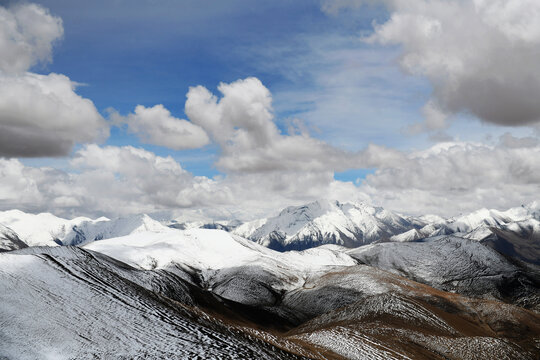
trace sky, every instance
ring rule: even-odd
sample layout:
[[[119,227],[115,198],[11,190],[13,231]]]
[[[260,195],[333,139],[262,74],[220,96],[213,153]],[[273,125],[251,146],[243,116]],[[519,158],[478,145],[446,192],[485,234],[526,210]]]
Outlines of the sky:
[[[363,202],[412,215],[431,213],[450,217],[485,207],[505,209],[538,200],[540,177],[540,2],[533,0],[449,0],[194,1],[188,0],[0,1],[0,211],[15,208],[30,212],[50,212],[60,216],[121,216],[145,212],[162,218],[251,219],[274,214],[282,208],[323,198]]]

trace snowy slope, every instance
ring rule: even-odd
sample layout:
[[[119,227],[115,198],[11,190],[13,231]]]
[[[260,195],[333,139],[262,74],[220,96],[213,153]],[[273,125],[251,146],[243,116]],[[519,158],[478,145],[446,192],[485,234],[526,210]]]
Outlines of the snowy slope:
[[[0,212],[0,223],[10,228],[18,235],[21,240],[30,246],[80,245],[93,241],[108,238],[122,236],[143,231],[162,232],[171,231],[168,227],[144,214],[110,220],[103,217],[95,220],[84,217],[79,217],[72,219],[64,219],[48,213],[30,214],[17,210]]]
[[[49,213],[31,214],[16,210],[0,211],[0,223],[10,228],[17,233],[20,239],[30,246],[54,246],[58,245],[56,240],[65,236],[73,227],[82,223],[92,221],[91,219],[83,217],[79,217],[70,220],[57,217]]]
[[[539,315],[514,306],[491,301],[479,301],[421,286],[412,282],[408,283],[397,278],[386,278],[372,274],[372,280],[389,285],[392,290],[375,294],[371,291],[364,291],[365,285],[356,277],[350,278],[352,271],[344,274],[329,274],[335,281],[330,290],[330,281],[310,285],[312,294],[309,299],[322,299],[316,304],[325,303],[324,312],[289,332],[289,338],[304,341],[330,350],[348,359],[531,359],[537,359],[538,350],[534,343],[540,329]],[[345,296],[329,298],[331,293]],[[519,341],[515,341],[516,333],[520,334]],[[364,272],[360,277],[364,278],[368,273]],[[340,281],[344,276],[348,282]],[[359,287],[354,286],[355,279]]]
[[[85,248],[102,253],[137,267],[145,269],[163,269],[174,271],[175,267],[180,267],[184,271],[192,271],[199,280],[199,285],[215,291],[223,297],[245,303],[251,301],[267,301],[261,293],[260,298],[248,298],[256,295],[250,293],[252,285],[258,288],[258,284],[243,283],[239,282],[237,292],[233,293],[229,287],[226,294],[221,293],[219,289],[220,282],[223,278],[222,273],[230,274],[238,269],[237,275],[238,280],[244,272],[259,276],[260,280],[266,279],[270,282],[263,285],[277,292],[297,287],[308,274],[319,272],[335,266],[349,266],[357,263],[340,249],[329,247],[323,247],[302,252],[292,252],[280,253],[259,245],[250,241],[221,230],[193,229],[191,230],[174,230],[164,233],[147,232],[89,243]],[[244,299],[243,295],[249,297]]]
[[[32,247],[0,255],[0,357],[28,359],[49,355],[59,358],[215,358],[290,359],[289,350],[313,359],[369,358],[378,359],[511,358],[534,359],[540,334],[538,313],[494,300],[493,285],[506,284],[498,280],[511,279],[517,294],[516,303],[529,306],[539,288],[525,287],[528,277],[513,276],[523,271],[493,250],[476,241],[449,237],[409,243],[381,243],[350,250],[332,244],[302,251],[277,252],[222,230],[193,229],[184,231],[171,229],[163,232],[147,231],[89,243],[83,247]],[[444,292],[411,279],[455,291],[484,290],[488,300]]]
[[[5,251],[9,251],[24,248],[28,246],[28,245],[19,239],[18,235],[11,229],[1,224],[0,225],[0,252]]]
[[[514,258],[533,264],[540,265],[540,221],[532,218],[527,220],[514,222],[506,224],[498,228],[490,228],[489,233],[480,240],[482,244],[489,246],[501,253]]]
[[[355,247],[377,241],[387,240],[393,235],[398,234],[418,226],[418,222],[381,208],[372,207],[362,203],[340,203],[336,201],[320,200],[306,205],[284,209],[278,216],[245,224],[236,229],[234,233],[248,238],[270,248],[282,251],[289,250],[301,250],[326,244],[336,244],[348,247]]]
[[[230,331],[227,327],[203,314],[142,287],[123,276],[137,271],[103,258],[99,258],[82,249],[70,247],[56,247],[42,250],[35,248],[27,252],[13,252],[0,254],[0,345],[0,358],[15,359],[60,359],[119,358],[182,359],[211,358],[242,359],[289,359],[298,358],[261,341],[257,341],[237,331]]]
[[[349,250],[347,253],[362,263],[401,275],[416,281],[427,284],[441,290],[455,292],[470,296],[493,297],[500,299],[511,299],[512,302],[529,301],[531,306],[538,307],[540,299],[539,284],[534,274],[527,274],[524,270],[511,263],[497,251],[476,241],[452,236],[439,236],[418,242],[374,244],[356,249]]]
[[[180,274],[189,273],[193,284],[229,300],[252,306],[270,306],[278,301],[284,292],[301,286],[307,277],[323,272],[335,267],[353,265],[357,262],[340,249],[325,246],[300,252],[293,251],[283,253],[277,252],[245,239],[220,230],[195,229],[183,231],[178,230],[168,233],[143,233],[90,243],[85,248],[102,253],[137,267],[145,269],[160,269]],[[279,316],[288,317],[277,310]]]
[[[62,245],[82,245],[93,241],[123,236],[143,232],[151,232],[160,233],[172,231],[170,228],[151,218],[145,214],[128,217],[108,220],[84,221],[72,227],[73,228],[60,238]]]

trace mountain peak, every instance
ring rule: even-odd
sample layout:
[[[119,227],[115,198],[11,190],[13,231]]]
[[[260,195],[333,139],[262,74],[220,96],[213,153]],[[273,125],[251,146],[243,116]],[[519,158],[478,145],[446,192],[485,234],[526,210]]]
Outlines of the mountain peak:
[[[385,240],[396,234],[409,230],[412,226],[409,220],[397,214],[382,208],[377,208],[361,203],[355,203],[351,202],[341,203],[335,200],[322,199],[304,205],[287,207],[274,217],[266,219],[262,224],[250,232],[248,227],[240,227],[238,234],[249,238],[268,247],[279,250],[300,250],[325,244],[335,244],[350,247],[357,246],[375,241]]]

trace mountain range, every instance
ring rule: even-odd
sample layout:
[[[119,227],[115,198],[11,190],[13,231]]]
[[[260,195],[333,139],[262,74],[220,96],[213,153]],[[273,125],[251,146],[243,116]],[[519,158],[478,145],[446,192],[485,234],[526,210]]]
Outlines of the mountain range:
[[[301,206],[288,207],[273,217],[246,222],[201,222],[157,221],[144,214],[118,219],[62,219],[49,214],[28,214],[15,210],[0,212],[0,351],[0,358],[15,359],[55,358],[123,358],[354,359],[537,359],[540,352],[540,210],[537,202],[505,211],[484,210],[447,219],[432,215],[408,216],[364,204],[322,200]]]
[[[343,203],[327,200],[320,200],[305,205],[288,207],[275,216],[244,222],[238,220],[203,222],[158,221],[145,214],[110,220],[104,217],[93,220],[88,218],[80,217],[69,220],[60,218],[48,213],[34,215],[15,210],[0,212],[0,225],[8,228],[21,240],[29,246],[82,245],[93,241],[122,236],[144,231],[159,232],[166,232],[172,229],[186,230],[195,228],[218,229],[228,231],[264,246],[278,251],[303,250],[322,245],[331,244],[352,248],[373,243],[388,242],[406,242],[415,241],[439,235],[455,235],[491,244],[502,249],[506,243],[517,243],[519,239],[539,240],[540,236],[540,204],[536,202],[504,211],[482,209],[472,213],[446,219],[434,215],[408,216],[362,203]],[[534,256],[529,260],[534,262],[540,249],[534,247],[525,251],[514,250],[526,261],[528,250],[532,250]]]

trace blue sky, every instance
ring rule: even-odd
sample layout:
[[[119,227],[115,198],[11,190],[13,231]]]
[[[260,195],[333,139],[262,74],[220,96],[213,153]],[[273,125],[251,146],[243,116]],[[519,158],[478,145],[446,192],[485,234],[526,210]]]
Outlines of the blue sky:
[[[230,82],[251,76],[259,78],[273,93],[277,124],[284,131],[288,118],[299,117],[314,127],[313,135],[338,146],[358,151],[369,142],[383,144],[400,135],[399,131],[389,136],[388,131],[370,125],[371,118],[382,115],[390,118],[404,115],[417,117],[428,84],[406,78],[395,66],[396,51],[382,51],[383,55],[373,54],[372,47],[359,42],[356,36],[370,31],[373,20],[383,21],[388,15],[384,8],[371,6],[349,15],[329,16],[322,11],[318,1],[270,1],[254,4],[248,1],[213,2],[189,1],[104,1],[87,2],[37,1],[63,20],[64,36],[55,46],[53,63],[35,67],[38,73],[59,72],[82,84],[77,90],[79,94],[92,100],[104,117],[108,108],[113,108],[123,114],[130,112],[138,104],[149,106],[162,103],[174,116],[185,118],[183,107],[189,86],[202,85],[214,91],[220,82]],[[377,73],[365,74],[367,68],[348,71],[362,78],[365,92],[389,87],[396,91],[412,82],[415,103],[409,104],[411,97],[379,98],[359,112],[357,99],[345,99],[344,108],[327,119],[324,109],[316,109],[316,102],[323,95],[330,104],[340,102],[340,93],[324,94],[327,90],[316,79],[343,66],[342,60],[324,58],[340,51],[350,51],[350,57],[362,52],[370,53],[371,59],[367,60]],[[198,175],[213,176],[218,173],[214,166],[216,147],[210,145],[203,149],[176,151],[140,143],[135,136],[113,127],[106,144],[118,146],[127,145],[141,146],[161,155],[172,155],[187,169]],[[353,181],[369,172],[359,169],[338,174],[340,180]],[[389,69],[399,79],[390,83],[385,72]],[[350,129],[351,115],[355,116],[356,129]],[[51,161],[32,159],[25,162],[35,164]],[[325,53],[313,60],[315,51]],[[386,67],[380,71],[381,59]],[[395,102],[400,111],[396,115]]]
[[[248,217],[323,197],[369,202],[407,213],[433,212],[448,215],[484,206],[502,208],[534,200],[540,181],[537,160],[540,111],[535,95],[540,89],[540,69],[535,55],[540,51],[540,33],[534,11],[518,1],[510,12],[500,2],[476,4],[468,0],[398,0],[244,1],[101,0],[89,1],[38,0],[34,2],[0,1],[0,37],[5,39],[0,57],[0,138],[0,170],[6,175],[0,185],[0,198],[7,207],[69,215],[118,215],[135,212],[192,211],[224,217]],[[113,181],[106,195],[101,186]],[[75,93],[68,86],[77,82]]]

